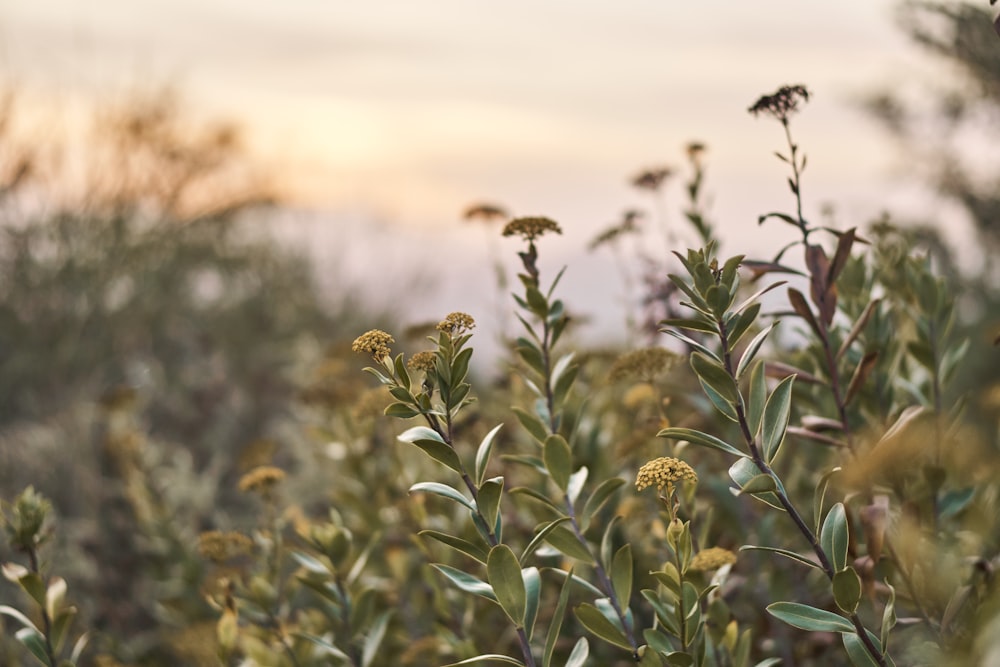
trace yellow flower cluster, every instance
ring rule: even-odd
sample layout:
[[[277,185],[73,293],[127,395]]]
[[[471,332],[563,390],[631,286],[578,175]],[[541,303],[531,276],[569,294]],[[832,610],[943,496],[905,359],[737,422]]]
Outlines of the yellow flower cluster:
[[[677,482],[687,481],[695,483],[699,480],[696,473],[687,463],[673,457],[661,457],[648,462],[641,467],[636,477],[636,489],[641,491],[648,487],[654,486],[661,492],[666,490],[668,494],[672,493]]]
[[[689,569],[695,571],[705,571],[714,570],[726,565],[732,564],[736,562],[737,558],[735,554],[729,550],[718,547],[712,547],[703,550],[697,553],[692,560]]]
[[[547,232],[553,232],[557,234],[561,234],[562,230],[556,222],[546,217],[521,217],[510,221],[504,228],[502,234],[505,237],[518,235],[530,242]]]
[[[414,354],[407,360],[407,365],[410,369],[418,371],[430,372],[435,369],[437,357],[434,351],[422,351]]]
[[[270,489],[285,478],[285,471],[279,468],[271,466],[259,466],[242,476],[238,484],[240,491],[245,492],[258,492],[264,494],[268,493]]]
[[[393,337],[389,334],[381,330],[375,329],[367,332],[356,338],[352,345],[352,351],[359,353],[369,353],[376,361],[380,361],[391,354],[390,344],[395,342]]]
[[[475,326],[475,321],[473,317],[463,312],[452,312],[444,320],[437,324],[437,330],[444,333],[447,333],[453,336],[461,334],[474,328]]]
[[[611,382],[631,378],[637,378],[650,383],[656,376],[673,368],[680,359],[679,355],[667,349],[658,347],[651,347],[632,351],[620,356],[613,364],[610,373]]]
[[[201,533],[198,539],[198,551],[204,557],[214,562],[219,563],[244,555],[249,554],[253,546],[252,540],[247,536],[241,533],[233,531],[226,532],[214,530]]]

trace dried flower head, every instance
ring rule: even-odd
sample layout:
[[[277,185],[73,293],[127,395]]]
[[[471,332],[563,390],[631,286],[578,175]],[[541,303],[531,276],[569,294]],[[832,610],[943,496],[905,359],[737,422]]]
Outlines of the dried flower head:
[[[552,232],[557,234],[561,234],[562,230],[556,222],[546,217],[521,217],[510,221],[504,228],[502,234],[505,237],[518,235],[527,241],[532,242],[540,236],[548,232]]]
[[[510,218],[508,212],[501,206],[489,203],[477,203],[467,208],[463,214],[464,219],[468,221],[474,221],[478,220],[488,224],[499,220]]]
[[[651,382],[659,375],[672,369],[680,359],[679,355],[667,349],[658,347],[651,347],[632,351],[620,356],[613,364],[609,374],[611,382],[615,382],[627,379],[637,378],[646,382]]]
[[[201,533],[198,539],[198,552],[205,558],[217,563],[221,563],[250,553],[253,546],[252,540],[247,536],[241,533],[233,531],[220,531],[214,530]]]
[[[435,369],[437,357],[434,351],[422,351],[414,354],[407,360],[407,365],[410,369],[418,371],[430,372]]]
[[[655,486],[659,492],[664,492],[668,495],[672,494],[677,483],[685,481],[695,483],[699,480],[696,473],[686,462],[670,457],[661,457],[648,462],[641,467],[636,477],[636,489],[641,491],[650,486]]]
[[[395,342],[393,337],[389,334],[381,330],[375,329],[367,332],[356,338],[352,345],[352,351],[359,353],[369,353],[376,361],[380,361],[391,354],[390,344]]]
[[[284,470],[271,466],[259,466],[242,476],[238,484],[239,490],[243,492],[257,492],[263,495],[269,493],[272,488],[284,479],[286,475]]]
[[[436,327],[438,331],[454,336],[459,335],[474,328],[475,326],[475,321],[473,317],[463,312],[452,312],[442,321]]]
[[[718,547],[711,547],[698,552],[692,559],[689,569],[695,571],[707,571],[717,569],[725,565],[729,565],[735,563],[737,559],[736,555],[732,552],[726,549]]]
[[[668,167],[657,167],[648,169],[642,171],[632,179],[631,184],[635,187],[646,190],[657,191],[669,177],[673,174],[673,170]]]
[[[784,86],[774,93],[760,97],[748,110],[751,114],[757,116],[763,113],[770,115],[784,123],[787,123],[789,116],[798,110],[799,101],[807,102],[810,94],[803,84],[793,86]]]
[[[705,143],[693,141],[688,143],[685,148],[686,153],[689,159],[695,161],[699,159],[700,157],[707,149]]]

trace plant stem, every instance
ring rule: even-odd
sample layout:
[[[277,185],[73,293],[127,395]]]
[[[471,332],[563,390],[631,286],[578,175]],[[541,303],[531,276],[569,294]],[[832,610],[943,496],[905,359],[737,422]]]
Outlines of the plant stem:
[[[43,634],[46,656],[51,667],[57,667],[57,662],[54,649],[50,637],[52,622],[45,604],[39,605],[43,626]],[[41,575],[36,551],[33,546],[27,549],[31,571],[40,577]]]

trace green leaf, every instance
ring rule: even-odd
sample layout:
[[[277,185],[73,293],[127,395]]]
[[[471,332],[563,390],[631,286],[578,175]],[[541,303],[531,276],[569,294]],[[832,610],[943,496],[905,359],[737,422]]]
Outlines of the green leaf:
[[[622,629],[616,624],[611,622],[595,605],[584,603],[573,609],[576,617],[586,629],[599,638],[614,645],[631,651],[632,647]]]
[[[570,476],[566,491],[567,498],[571,504],[575,504],[581,493],[588,477],[589,471],[586,466],[581,466],[577,471]]]
[[[749,401],[747,411],[747,421],[752,436],[756,437],[759,431],[767,398],[767,383],[764,362],[756,363],[751,372]]]
[[[716,437],[696,430],[684,428],[671,427],[662,430],[657,433],[657,437],[667,438],[677,440],[685,440],[692,443],[716,449],[744,458],[748,455]]]
[[[562,508],[555,503],[552,499],[534,489],[526,487],[515,487],[510,490],[510,494],[518,496],[522,495],[530,498],[544,505],[558,514],[562,514]]]
[[[462,473],[463,467],[460,459],[454,449],[444,441],[440,434],[430,428],[423,426],[415,426],[401,434],[396,438],[401,441],[413,444],[421,449],[430,456],[454,471]]]
[[[589,655],[589,644],[586,637],[580,637],[570,654],[564,667],[583,667]]]
[[[503,424],[498,424],[484,437],[477,450],[475,461],[476,484],[479,485],[484,481],[491,455],[494,441]]]
[[[709,386],[723,398],[728,403],[735,405],[739,402],[739,394],[734,380],[718,362],[697,351],[691,353],[690,363],[695,373],[703,384]]]
[[[563,516],[543,525],[525,548],[519,560],[520,564],[524,566],[530,556],[545,540],[546,536],[560,524],[570,520],[569,516]]]
[[[70,625],[75,617],[77,612],[75,607],[64,607],[57,613],[50,617],[53,619],[52,626],[50,633],[50,639],[56,653],[61,653]]]
[[[719,333],[717,327],[712,321],[690,318],[670,318],[660,321],[660,325],[701,332],[716,335]]]
[[[351,661],[350,657],[340,649],[325,639],[306,633],[293,632],[291,635],[296,638],[304,639],[322,648],[325,655],[332,656],[340,660],[347,661]]]
[[[852,664],[856,667],[879,667],[878,661],[870,654],[859,636],[854,633],[843,633],[842,638],[843,644]]]
[[[494,526],[497,520],[504,483],[504,477],[495,477],[484,482],[478,489],[478,502],[479,510],[482,515],[487,526]]]
[[[521,569],[524,582],[526,594],[525,627],[527,638],[530,642],[532,638],[540,603],[540,596],[541,580],[538,568],[534,567],[530,567]]]
[[[516,627],[520,628],[524,627],[526,608],[526,589],[519,562],[510,547],[504,544],[498,544],[491,549],[487,561],[487,568],[488,580],[494,591],[500,605]]]
[[[20,629],[15,633],[15,637],[25,646],[34,657],[47,667],[51,664],[48,658],[46,648],[44,637],[39,631],[29,627],[25,627]]]
[[[847,614],[851,614],[855,612],[862,596],[862,582],[856,571],[851,567],[847,567],[836,572],[832,580],[832,587],[835,601],[838,607]]]
[[[633,576],[633,562],[630,544],[626,543],[615,553],[611,565],[611,571],[612,587],[621,607],[627,607],[632,594]]]
[[[674,607],[667,607],[660,599],[655,591],[648,589],[642,589],[641,594],[651,606],[656,614],[657,619],[672,636],[679,636],[680,630]],[[659,644],[658,640],[650,635],[656,632],[648,628],[644,633],[644,637],[650,645],[655,645]]]
[[[855,633],[855,628],[848,620],[834,613],[802,604],[791,602],[775,602],[765,608],[773,616],[794,627],[810,631]]]
[[[895,609],[895,600],[896,596],[894,587],[885,582],[890,594],[883,611],[880,633],[880,642],[883,650],[887,650],[888,646],[889,634],[895,626],[897,622],[897,617]]]
[[[587,563],[593,563],[593,556],[589,550],[577,537],[572,531],[561,526],[557,526],[550,531],[545,539],[553,547],[565,555]]]
[[[494,602],[498,602],[498,599],[492,587],[487,583],[461,570],[442,564],[432,564],[432,566],[450,580],[455,585],[462,590],[481,596]]]
[[[545,644],[542,663],[542,667],[551,667],[552,656],[554,652],[556,644],[559,638],[564,619],[570,591],[570,584],[572,580],[572,569],[567,574],[561,588],[555,611],[550,622]]]
[[[441,496],[455,501],[463,505],[474,512],[476,508],[472,501],[467,498],[455,489],[444,484],[433,482],[422,482],[412,485],[409,490],[409,493],[420,492],[426,492]]]
[[[388,624],[392,611],[388,610],[379,615],[372,624],[363,644],[362,661],[362,667],[370,667],[374,659],[378,649],[384,638]]]
[[[447,665],[444,667],[458,667],[464,665],[469,665],[484,662],[494,662],[519,666],[524,667],[524,664],[520,661],[507,656],[496,654],[483,654],[478,656]]]
[[[847,565],[849,541],[849,532],[845,508],[842,503],[836,503],[827,515],[822,527],[820,537],[821,546],[830,561],[835,572],[844,569]]]
[[[403,419],[408,419],[420,415],[421,413],[411,406],[400,402],[394,402],[385,408],[384,415],[386,416]]]
[[[544,443],[548,435],[545,425],[538,417],[517,406],[511,408],[521,424],[537,442]]]
[[[773,476],[765,473],[761,473],[754,476],[747,481],[739,490],[739,494],[752,494],[776,491],[777,487]]]
[[[823,474],[818,483],[814,497],[813,507],[815,520],[815,526],[814,531],[819,534],[821,527],[822,513],[826,492],[828,488],[831,477],[843,469],[837,466]]]
[[[776,456],[784,438],[790,415],[792,388],[795,376],[789,376],[779,383],[769,397],[763,414],[762,435],[763,456],[765,461],[770,464]]]
[[[755,357],[763,343],[772,330],[779,322],[775,321],[755,336],[744,351],[740,359],[736,372],[736,377],[741,378]]]
[[[742,488],[753,478],[762,473],[750,458],[741,458],[734,463],[729,469],[730,478],[736,483],[737,487]],[[779,510],[785,511],[776,494],[769,492],[762,493],[751,493],[753,497]],[[782,488],[779,480],[774,479],[779,489]]]
[[[543,459],[550,476],[556,484],[564,493],[567,489],[572,469],[572,452],[567,441],[560,434],[552,434],[546,438],[543,448]]]
[[[461,538],[437,531],[431,530],[423,530],[418,533],[419,536],[433,539],[485,565],[488,553],[485,548]]]
[[[594,491],[587,500],[581,514],[581,531],[585,531],[594,517],[614,493],[622,486],[626,484],[626,480],[618,477],[613,477],[604,481]]]
[[[712,359],[721,363],[721,359],[710,349],[701,343],[679,332],[672,329],[666,329],[661,331],[683,342],[690,347],[699,351]]]
[[[5,615],[19,622],[26,628],[34,629],[37,633],[38,629],[31,620],[30,620],[22,613],[18,610],[12,607],[4,605],[0,605],[0,614]]]
[[[761,546],[748,545],[740,546],[740,551],[751,550],[769,551],[780,555],[821,571],[822,567],[818,564],[799,554],[788,550],[778,548]]]

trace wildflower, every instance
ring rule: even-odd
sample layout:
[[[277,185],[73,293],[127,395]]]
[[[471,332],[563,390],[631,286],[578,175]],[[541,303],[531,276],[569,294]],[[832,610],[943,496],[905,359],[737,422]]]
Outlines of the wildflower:
[[[686,153],[689,159],[696,162],[707,149],[705,144],[700,142],[689,142],[685,148]]]
[[[496,220],[509,218],[509,214],[504,208],[498,205],[487,203],[478,203],[467,208],[463,214],[463,218],[468,221],[481,220],[486,223],[491,223]]]
[[[460,312],[452,312],[442,321],[436,327],[438,331],[449,334],[453,336],[459,335],[474,328],[475,324],[474,318],[466,313]]]
[[[553,232],[561,235],[562,231],[557,222],[545,217],[521,217],[510,221],[504,228],[502,234],[504,237],[518,235],[531,243],[537,238],[547,232]]]
[[[204,557],[214,562],[219,563],[250,553],[253,543],[251,539],[241,533],[233,531],[220,531],[214,530],[201,533],[198,539],[198,551]]]
[[[735,554],[729,550],[718,547],[712,547],[703,550],[696,554],[692,560],[689,569],[695,571],[705,571],[714,570],[726,565],[732,564],[736,562],[737,558]]]
[[[668,167],[659,167],[644,170],[632,179],[631,184],[635,187],[646,190],[657,191],[667,179],[673,174],[673,170]]]
[[[279,468],[271,466],[258,466],[241,477],[238,484],[239,490],[243,492],[258,492],[265,496],[270,490],[274,486],[285,478],[285,471]]]
[[[410,369],[419,371],[430,372],[435,369],[437,357],[434,351],[422,351],[416,353],[409,358],[407,365]]]
[[[768,114],[786,124],[790,115],[798,110],[799,101],[808,101],[810,94],[803,84],[793,86],[784,86],[771,95],[761,96],[748,111],[756,116],[762,113]]]
[[[389,334],[381,330],[375,329],[367,332],[356,338],[352,345],[352,351],[359,353],[369,353],[376,361],[380,361],[391,354],[391,350],[389,344],[395,342],[393,337]]]
[[[699,480],[696,473],[687,463],[673,457],[661,457],[648,462],[641,467],[636,477],[636,489],[641,491],[650,486],[656,486],[657,490],[661,492],[665,490],[668,496],[673,493],[676,483],[686,481],[695,483]]]
[[[679,356],[675,353],[661,347],[651,347],[632,351],[620,356],[614,363],[609,374],[612,382],[633,378],[637,378],[651,383],[656,376],[673,368],[679,360]]]

